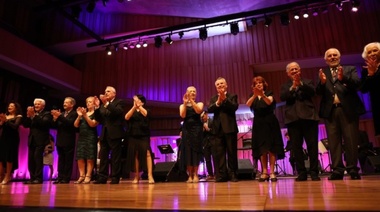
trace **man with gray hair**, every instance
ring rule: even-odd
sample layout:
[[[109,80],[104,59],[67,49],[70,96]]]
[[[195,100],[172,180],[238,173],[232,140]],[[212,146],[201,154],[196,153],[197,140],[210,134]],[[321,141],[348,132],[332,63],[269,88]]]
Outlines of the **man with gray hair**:
[[[311,180],[316,181],[320,180],[318,174],[319,173],[318,166],[318,124],[319,120],[316,109],[313,103],[312,99],[315,95],[315,87],[312,80],[306,79],[301,77],[301,69],[298,63],[292,62],[286,66],[286,72],[289,78],[287,82],[282,85],[280,95],[280,99],[286,102],[285,111],[285,123],[288,129],[289,136],[292,140],[292,150],[294,154],[298,176],[295,181],[307,181],[307,170],[304,161],[303,142],[306,142],[310,163],[310,172]]]
[[[49,137],[50,133],[50,129],[52,122],[52,117],[49,111],[45,111],[45,100],[37,97],[34,101],[34,106],[29,106],[27,109],[27,117],[24,121],[23,126],[30,129],[28,139],[28,168],[30,176],[30,180],[26,181],[25,184],[41,184],[43,181],[43,155],[45,147],[50,142]]]

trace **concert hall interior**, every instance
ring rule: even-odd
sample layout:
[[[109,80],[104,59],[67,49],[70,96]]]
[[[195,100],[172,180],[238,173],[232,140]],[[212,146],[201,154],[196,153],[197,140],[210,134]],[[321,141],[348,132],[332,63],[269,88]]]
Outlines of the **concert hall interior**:
[[[287,81],[286,65],[294,60],[301,65],[303,77],[318,81],[318,70],[325,67],[324,54],[328,48],[338,48],[342,54],[341,64],[355,66],[359,75],[365,63],[362,57],[363,47],[370,42],[379,42],[380,28],[380,1],[366,0],[289,0],[285,1],[269,0],[241,1],[213,0],[155,0],[0,0],[0,113],[6,113],[9,101],[15,100],[20,103],[25,113],[36,97],[46,99],[46,109],[61,108],[65,97],[70,96],[76,99],[76,106],[85,106],[87,97],[102,94],[106,86],[114,86],[117,91],[117,97],[126,101],[128,110],[133,104],[133,96],[137,94],[145,95],[147,102],[146,106],[152,111],[150,122],[151,137],[150,141],[156,167],[163,168],[163,178],[152,185],[145,180],[138,184],[131,184],[133,174],[123,172],[120,185],[79,185],[72,183],[55,186],[49,178],[50,170],[46,165],[43,169],[44,183],[37,185],[24,185],[23,181],[30,178],[28,171],[28,139],[29,129],[19,126],[20,140],[18,160],[18,168],[13,172],[11,183],[0,186],[0,211],[184,211],[347,211],[376,211],[380,184],[380,136],[375,136],[375,132],[370,95],[357,91],[367,113],[360,116],[359,130],[366,135],[359,141],[371,146],[358,164],[361,180],[352,182],[346,174],[343,181],[330,181],[326,178],[331,174],[331,158],[325,124],[321,118],[318,127],[318,156],[321,181],[294,182],[297,176],[290,163],[290,151],[285,151],[285,157],[276,159],[275,171],[279,179],[277,182],[256,182],[263,168],[254,158],[249,142],[252,137],[253,113],[245,104],[252,93],[252,77],[261,76],[265,78],[276,102],[275,114],[280,124],[284,146],[286,146],[285,103],[280,101],[281,84]],[[170,182],[167,177],[176,159],[177,145],[182,119],[179,114],[179,107],[183,101],[183,94],[188,86],[195,86],[197,90],[197,102],[204,102],[206,110],[211,97],[216,94],[214,81],[219,77],[224,77],[228,83],[228,90],[237,94],[239,106],[236,115],[239,132],[237,136],[238,142],[239,182],[216,183],[204,180],[208,175],[205,162],[201,161],[198,172],[200,183]],[[54,151],[53,171],[52,178],[57,179],[58,154]],[[71,181],[77,180],[80,174],[75,159]],[[159,150],[169,144],[175,153]],[[321,97],[317,96],[312,100],[318,109]],[[56,138],[57,131],[51,128],[50,133]]]

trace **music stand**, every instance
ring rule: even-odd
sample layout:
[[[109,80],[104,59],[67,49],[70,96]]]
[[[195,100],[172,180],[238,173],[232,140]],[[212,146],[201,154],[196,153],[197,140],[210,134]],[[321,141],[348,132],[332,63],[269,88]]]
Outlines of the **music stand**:
[[[170,144],[166,144],[164,145],[159,145],[157,146],[161,154],[169,154],[174,153],[174,151],[171,146]]]
[[[325,139],[321,139],[318,143],[318,148],[321,161],[323,169],[321,172],[323,173],[328,171],[326,170],[329,168],[330,171],[328,172],[331,172],[332,165],[331,162],[331,157],[329,151],[328,140],[326,137]],[[323,160],[322,155],[324,154],[327,153],[328,155],[328,160],[329,164],[325,167],[324,168]]]

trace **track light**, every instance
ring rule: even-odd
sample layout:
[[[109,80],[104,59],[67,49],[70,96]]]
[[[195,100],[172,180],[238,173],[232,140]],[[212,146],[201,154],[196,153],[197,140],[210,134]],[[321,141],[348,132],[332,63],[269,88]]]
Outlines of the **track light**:
[[[124,44],[123,47],[124,50],[128,50],[129,46],[128,48],[128,44]]]
[[[137,48],[141,48],[141,46],[142,46],[140,42],[137,42],[136,47]]]
[[[131,49],[135,48],[135,45],[132,41],[129,45],[130,50]]]
[[[257,24],[257,18],[251,18],[251,22],[253,26]]]
[[[313,16],[318,16],[318,9],[314,9],[312,13]]]
[[[142,46],[144,47],[144,48],[148,46],[148,43],[145,41],[144,41]]]
[[[199,31],[199,38],[203,41],[205,41],[206,40],[208,36],[207,29],[205,26],[204,28],[200,28]]]
[[[91,0],[88,4],[86,8],[87,12],[92,13],[94,10],[96,6],[96,4],[95,0]]]
[[[154,39],[155,43],[156,44],[154,44],[156,48],[160,48],[162,45],[162,40],[161,36],[156,36]]]
[[[297,20],[300,18],[299,14],[297,13],[294,14],[294,19]]]
[[[269,17],[265,16],[264,26],[267,27],[269,27],[272,22],[272,19]]]
[[[308,18],[309,16],[307,9],[303,14],[303,18]]]
[[[351,11],[353,12],[357,12],[358,10],[359,4],[360,6],[360,1],[358,0],[353,0],[351,1],[352,7]]]
[[[166,42],[171,45],[173,42],[172,38],[171,40],[171,35],[168,35],[165,39]]]
[[[284,13],[280,15],[280,20],[281,24],[285,26],[289,25],[290,22],[289,17],[287,13]]]
[[[335,2],[336,8],[340,11],[344,10],[343,9],[343,1],[337,1]]]
[[[116,53],[119,49],[119,44],[114,44],[114,49]]]
[[[231,34],[236,35],[239,33],[239,27],[237,22],[233,22],[235,23],[231,23],[230,26],[230,30]]]
[[[107,55],[112,55],[112,52],[109,45],[108,47],[107,45],[106,49]]]
[[[184,33],[185,32],[181,31],[177,34],[179,35],[179,39],[182,39],[184,35]]]

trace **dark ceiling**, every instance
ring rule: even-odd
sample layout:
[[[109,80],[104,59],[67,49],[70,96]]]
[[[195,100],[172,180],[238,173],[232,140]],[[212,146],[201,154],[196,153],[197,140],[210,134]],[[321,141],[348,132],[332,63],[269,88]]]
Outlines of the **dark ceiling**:
[[[193,18],[196,20],[202,20],[198,23],[209,23],[213,21],[219,21],[225,18],[244,18],[250,15],[269,13],[274,10],[289,9],[298,6],[306,7],[306,5],[321,2],[333,2],[325,0],[241,0],[237,1],[225,0],[129,0],[11,0],[13,1],[0,0],[0,7],[11,9],[12,4],[23,5],[25,10],[32,10],[39,14],[41,20],[48,21],[52,12],[58,13],[71,21],[84,32],[89,35],[87,39],[67,41],[63,43],[55,43],[48,46],[43,46],[44,49],[54,53],[68,57],[75,54],[99,50],[99,48],[89,48],[88,44],[95,46],[99,46],[109,42],[104,40],[105,37],[115,37],[115,35],[109,34],[97,34],[88,26],[79,19],[74,17],[73,12],[73,8],[80,8],[81,12],[77,14],[86,13],[96,13],[121,15],[119,14],[142,15],[161,16],[170,17]],[[21,31],[13,24],[23,20],[16,21],[11,21],[2,18],[0,23],[3,27],[17,32]],[[129,31],[121,32],[125,35],[135,35],[143,31],[148,31],[153,29],[140,29],[139,32],[133,31]],[[162,26],[162,29],[156,29],[152,33],[162,32],[177,26]],[[92,10],[89,12],[88,9],[92,2]],[[186,26],[192,26],[190,22]],[[5,9],[3,13],[8,13]]]

